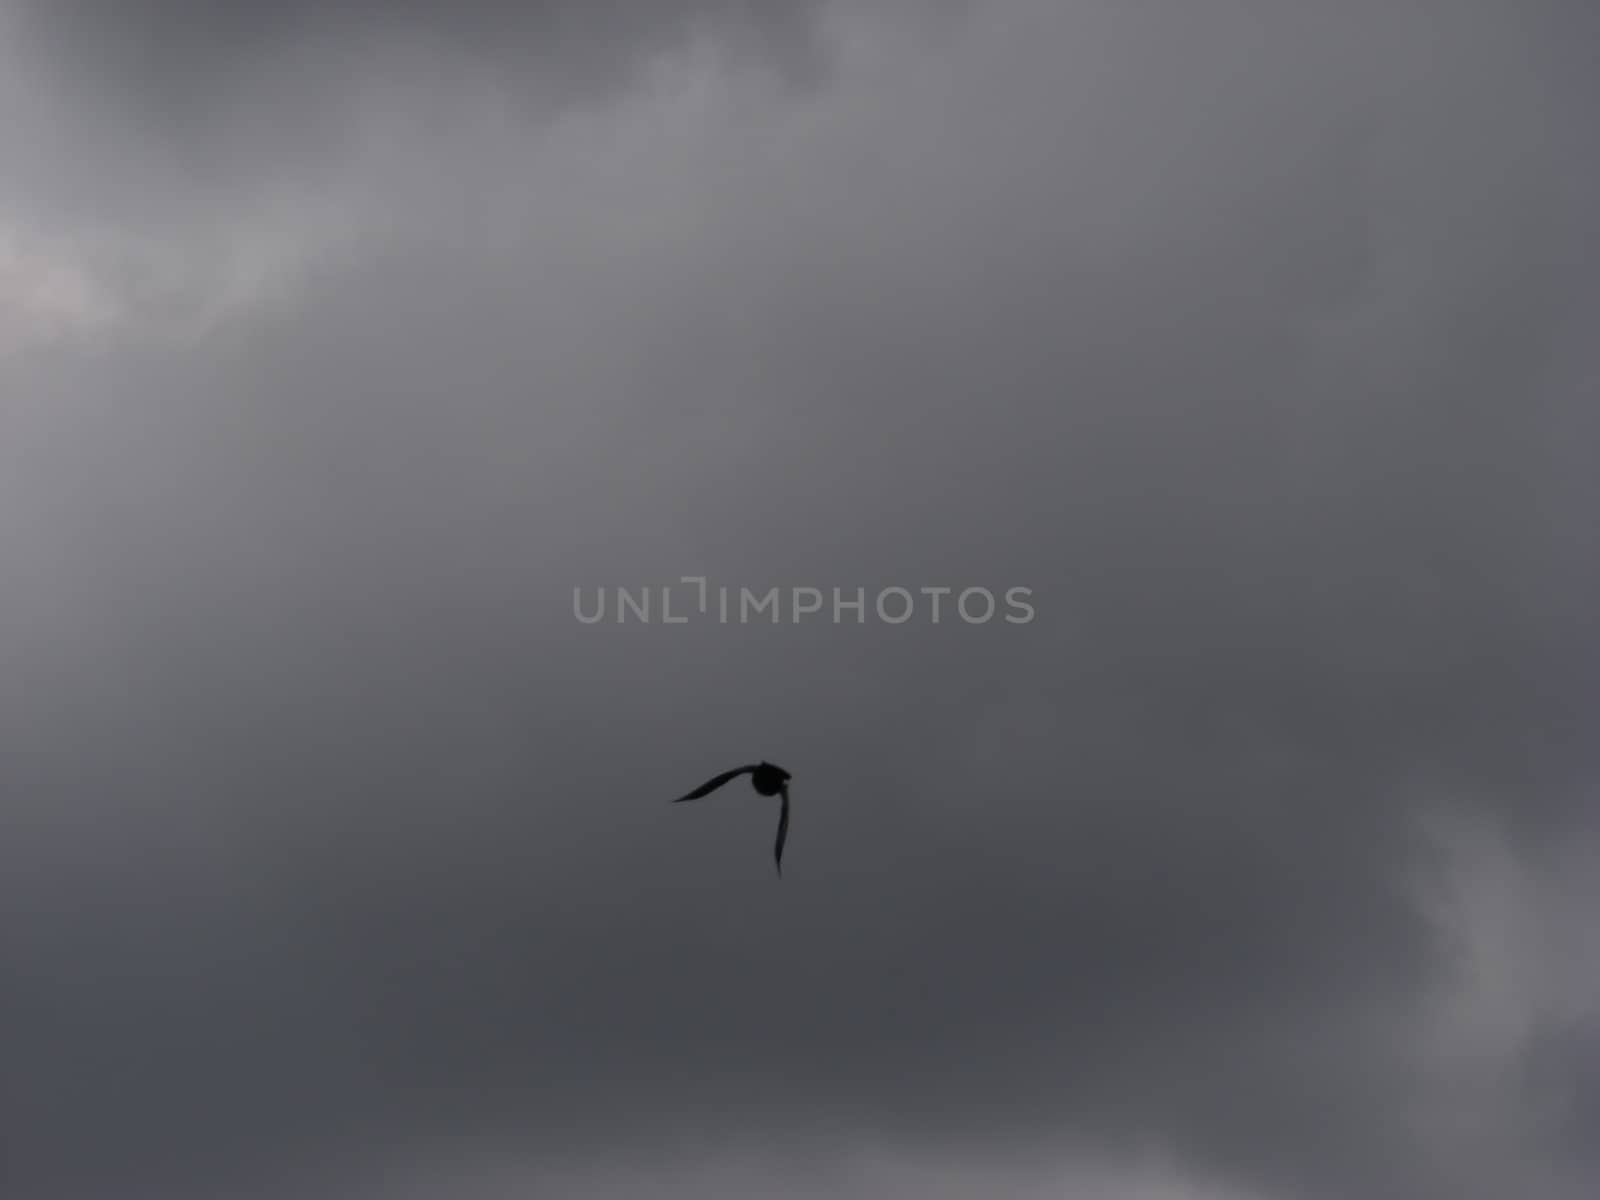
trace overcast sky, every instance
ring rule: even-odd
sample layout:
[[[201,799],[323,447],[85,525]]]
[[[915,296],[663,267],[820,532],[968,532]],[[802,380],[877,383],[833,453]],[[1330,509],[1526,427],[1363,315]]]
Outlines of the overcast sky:
[[[1600,1195],[1600,762],[1592,736],[1600,699],[1600,167],[1593,142],[1600,22],[1586,0],[1294,3],[1259,0],[395,0],[0,0],[0,1182],[7,1200],[803,1200],[1507,1200]],[[677,584],[783,592],[783,621],[579,622],[573,592]],[[776,805],[741,784],[691,806],[666,802],[720,769],[768,757],[795,775],[784,878],[770,862]],[[1032,621],[967,623],[948,607],[963,588],[1031,588]],[[922,606],[900,625],[878,618],[872,598],[901,586]],[[825,610],[794,623],[787,596],[817,587]],[[833,623],[832,588],[868,607]],[[934,623],[921,587],[954,589]]]

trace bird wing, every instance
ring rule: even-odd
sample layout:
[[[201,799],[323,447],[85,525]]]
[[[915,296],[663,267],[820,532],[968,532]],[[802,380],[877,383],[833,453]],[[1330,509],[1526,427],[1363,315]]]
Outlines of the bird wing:
[[[781,861],[788,830],[790,806],[788,788],[786,783],[780,788],[781,806],[775,846],[775,862],[778,873],[781,877]]]
[[[740,775],[753,772],[756,768],[755,763],[727,771],[714,777],[687,794],[678,798],[672,802],[677,803],[701,798],[723,786]]]

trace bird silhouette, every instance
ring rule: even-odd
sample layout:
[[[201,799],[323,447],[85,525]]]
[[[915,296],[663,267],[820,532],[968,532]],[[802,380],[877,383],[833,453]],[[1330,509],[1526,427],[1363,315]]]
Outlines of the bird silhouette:
[[[781,796],[781,806],[774,850],[775,865],[781,878],[781,862],[789,825],[789,803],[788,782],[791,777],[789,772],[773,764],[764,761],[757,764],[746,765],[719,774],[685,795],[677,798],[675,804],[702,798],[742,775],[750,773],[752,786],[757,793],[763,796]]]

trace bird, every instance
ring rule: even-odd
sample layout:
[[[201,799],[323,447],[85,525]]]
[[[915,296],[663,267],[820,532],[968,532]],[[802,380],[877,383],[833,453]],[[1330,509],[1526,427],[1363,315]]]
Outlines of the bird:
[[[753,789],[761,796],[781,796],[781,806],[774,850],[774,858],[778,876],[782,875],[781,862],[789,825],[789,801],[788,782],[791,777],[789,772],[769,762],[763,761],[723,772],[672,802],[679,803],[702,798],[742,775],[750,773]]]

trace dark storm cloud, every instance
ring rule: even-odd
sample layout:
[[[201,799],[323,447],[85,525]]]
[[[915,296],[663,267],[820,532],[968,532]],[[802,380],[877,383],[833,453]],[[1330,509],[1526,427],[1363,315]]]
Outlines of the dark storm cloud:
[[[23,1200],[241,1180],[379,1178],[372,1195],[464,1195],[507,1160],[514,1180],[563,1179],[561,1194],[635,1194],[616,1161],[694,1193],[849,1194],[807,1172],[862,1149],[929,1163],[954,1158],[993,1194],[1056,1146],[1110,1159],[1159,1146],[1184,1169],[1272,1196],[1555,1196],[1523,1160],[1573,1147],[1589,1083],[1537,1065],[1579,1100],[1570,1117],[1496,1143],[1426,1126],[1456,1078],[1431,1044],[1434,989],[1459,963],[1409,894],[1422,808],[1469,800],[1517,854],[1571,832],[1594,767],[1577,719],[1595,693],[1592,436],[1593,174],[1553,37],[1480,4],[1435,27],[1378,17],[1000,3],[921,42],[862,11],[835,81],[804,100],[717,81],[539,131],[455,114],[360,161],[342,201],[385,231],[307,275],[295,302],[180,353],[129,326],[103,356],[64,352],[2,365],[14,403],[0,452],[4,760],[8,1168]],[[1031,586],[1040,616],[1029,626],[579,626],[570,589],[667,583],[697,573],[736,587]],[[725,764],[759,755],[795,772],[795,820],[783,884],[770,879],[771,807],[734,795],[676,809],[664,801]],[[235,30],[169,62],[223,64],[276,43]],[[1496,1080],[1480,1100],[1518,1131],[1525,1097]],[[1511,28],[1539,38],[1532,66],[1501,48]],[[704,1166],[750,1152],[759,1182]]]
[[[311,192],[364,150],[363,116],[369,107],[388,109],[397,123],[424,128],[436,118],[435,92],[465,85],[496,87],[526,122],[544,122],[575,106],[602,106],[647,75],[659,60],[709,47],[727,61],[755,65],[793,90],[815,89],[826,76],[828,55],[817,0],[481,0],[356,0],[202,3],[192,0],[133,2],[7,0],[0,8],[0,34],[36,82],[16,104],[59,131],[61,137],[5,149],[25,165],[0,191],[20,193],[48,224],[65,219],[96,225],[127,222],[180,227],[217,206],[251,204],[289,181]]]
[[[206,118],[208,108],[236,94],[242,80],[353,50],[358,55],[394,39],[412,38],[471,53],[515,70],[526,84],[542,91],[615,85],[653,55],[704,34],[759,50],[788,67],[800,67],[813,53],[812,23],[817,5],[810,0],[536,0],[527,4],[506,0],[278,0],[225,0],[219,3],[190,0],[64,0],[46,3],[20,0],[21,30],[79,67],[104,75],[106,82],[139,105],[186,124]]]

